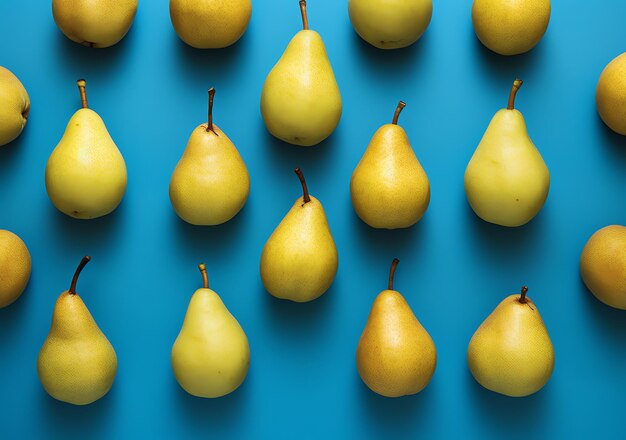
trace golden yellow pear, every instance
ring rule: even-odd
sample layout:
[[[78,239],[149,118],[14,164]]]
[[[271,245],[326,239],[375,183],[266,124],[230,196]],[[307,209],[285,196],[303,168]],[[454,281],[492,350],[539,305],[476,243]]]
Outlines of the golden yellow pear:
[[[430,199],[430,184],[427,176],[410,145],[408,137],[404,129],[397,124],[400,113],[405,106],[404,102],[400,101],[391,124],[382,125],[374,135],[362,158],[353,173],[350,184],[350,189],[353,207],[360,218],[369,225],[375,228],[397,229],[410,227],[420,220],[428,207]]]
[[[192,297],[180,332],[172,348],[171,357],[172,367],[177,381],[184,390],[197,397],[216,398],[231,393],[241,385],[248,372],[250,360],[250,351],[247,337],[240,325],[225,306],[217,293],[210,289],[205,264],[199,264],[203,279],[203,288],[196,290]]]
[[[297,167],[295,171],[299,178],[303,189],[303,197],[298,198],[291,209],[276,228],[264,246],[261,257],[260,270],[262,281],[268,292],[278,298],[301,302],[312,301],[326,292],[334,280],[338,266],[338,254],[322,204],[315,198],[309,195],[307,186],[302,171]]]
[[[393,289],[394,273],[399,260],[394,258],[390,272],[388,289],[381,292],[374,301],[365,327],[358,344],[356,354],[356,365],[363,382],[374,392],[387,397],[397,397],[416,394],[426,387],[431,380],[436,368],[437,358],[436,348],[431,337],[418,320],[402,295]]]
[[[192,133],[186,148],[171,177],[169,191],[170,200],[177,214],[188,223],[196,225],[218,225],[230,220],[240,211],[246,202],[250,189],[250,180],[247,168],[237,149],[228,137],[213,123],[212,110],[215,91],[212,87],[209,91],[209,111],[208,124],[199,125]]]
[[[598,113],[607,126],[617,133],[626,136],[626,53],[623,53],[610,62],[603,71],[598,82],[596,90],[596,104]]]
[[[37,362],[38,375],[45,390],[57,400],[78,405],[90,404],[104,396],[110,389],[115,379],[117,368],[117,360],[115,351],[94,320],[88,309],[76,292],[76,284],[81,271],[90,260],[89,255],[82,259],[75,273],[69,290],[62,293],[55,304],[50,331],[40,351]]]
[[[529,136],[523,116],[514,106],[515,96],[522,84],[522,80],[516,80],[512,88],[507,109],[502,109],[495,114],[467,167],[464,180],[466,193],[469,203],[476,214],[485,221],[503,226],[514,227],[526,224],[541,210],[547,198],[550,184],[550,172]]]
[[[0,65],[0,146],[6,145],[18,137],[25,127],[30,111],[30,103],[29,96],[23,85],[13,73]]]
[[[20,297],[27,285],[31,274],[31,256],[24,242],[15,234],[9,231],[0,229],[0,308],[3,308],[11,304]]]
[[[300,1],[304,29],[295,35],[280,59],[270,72],[263,86],[261,98],[261,112],[267,128],[272,135],[286,142],[301,146],[310,146],[318,144],[332,134],[339,122],[342,112],[342,102],[340,92],[323,41],[318,33],[309,29],[306,13],[306,1]]]
[[[528,288],[523,286],[520,294],[511,295],[504,299],[479,327],[471,339],[468,349],[467,358],[470,371],[478,383],[489,390],[512,397],[523,397],[539,391],[548,381],[553,371],[554,363],[554,349],[543,320],[536,306],[526,295]]]
[[[580,270],[582,279],[587,287],[599,300],[612,307],[626,310],[626,226],[612,225],[601,229],[593,234],[585,246],[580,258]]]

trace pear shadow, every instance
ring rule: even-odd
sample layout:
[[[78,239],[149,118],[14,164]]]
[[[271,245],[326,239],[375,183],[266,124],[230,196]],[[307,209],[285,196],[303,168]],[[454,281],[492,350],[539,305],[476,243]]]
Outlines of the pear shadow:
[[[25,150],[28,146],[29,138],[28,128],[29,124],[28,121],[19,137],[7,144],[0,147],[0,179],[4,178],[5,176],[10,175],[16,164],[19,161],[20,155],[26,154]]]
[[[19,298],[11,304],[3,308],[0,308],[0,347],[6,345],[11,340],[15,340],[18,330],[25,321],[28,311],[31,306],[31,293],[33,280],[31,275],[31,279]]]
[[[614,159],[626,165],[626,136],[623,136],[615,132],[606,125],[596,112],[596,130],[604,142],[607,147],[607,149]]]
[[[626,311],[614,308],[602,302],[594,296],[592,292],[588,290],[583,281],[579,278],[579,286],[580,294],[585,296],[584,305],[589,311],[588,313],[594,323],[595,327],[601,330],[603,337],[610,339],[613,345],[613,349],[618,349],[626,352],[626,347],[624,347],[623,342],[626,335]]]

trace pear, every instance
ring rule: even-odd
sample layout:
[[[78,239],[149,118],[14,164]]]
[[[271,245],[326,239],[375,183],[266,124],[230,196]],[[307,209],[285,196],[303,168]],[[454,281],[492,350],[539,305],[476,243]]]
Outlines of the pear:
[[[527,52],[537,45],[545,33],[549,23],[551,12],[550,0],[474,0],[472,11],[472,18],[475,32],[479,40],[489,49],[499,54],[509,56]]]
[[[353,173],[350,185],[351,198],[355,211],[364,222],[375,228],[397,229],[410,227],[419,221],[427,209],[430,199],[430,184],[427,176],[410,145],[406,132],[397,124],[400,113],[406,104],[401,100],[397,107],[392,123],[384,125],[377,130],[362,158]]]
[[[585,246],[580,258],[580,273],[585,284],[597,299],[610,306],[619,309],[626,310],[626,226],[612,225],[601,229],[593,234]]]
[[[393,289],[394,273],[399,260],[394,258],[391,266],[388,289],[381,292],[374,301],[365,327],[358,344],[356,354],[356,363],[361,379],[373,391],[385,397],[399,397],[418,393],[428,385],[435,371],[437,360],[436,348],[431,337],[415,316],[403,296]]]
[[[298,198],[292,207],[274,231],[265,245],[261,255],[260,270],[262,281],[268,292],[278,298],[291,300],[297,302],[306,302],[314,300],[328,290],[334,280],[338,266],[338,254],[322,204],[315,198],[309,194],[304,175],[300,169],[296,167],[295,171],[299,178],[303,189],[303,197]]]
[[[73,41],[86,46],[97,48],[106,48],[119,42],[128,32],[134,20],[138,6],[138,0],[52,0],[53,17],[58,26],[67,37]]]
[[[617,133],[626,136],[626,52],[625,52],[610,62],[603,71],[598,82],[596,90],[596,104],[597,110],[601,118],[607,126]]]
[[[261,112],[267,128],[272,135],[288,143],[301,146],[312,146],[318,144],[332,134],[339,122],[342,111],[342,102],[340,92],[321,36],[313,30],[309,30],[306,12],[306,1],[301,0],[300,5],[304,29],[298,32],[290,42],[281,58],[270,72],[263,86],[261,98]]]
[[[53,204],[62,212],[72,217],[80,219],[90,219],[103,216],[113,211],[120,203],[125,193],[127,182],[127,171],[123,157],[109,134],[103,121],[97,113],[88,108],[85,80],[79,80],[77,84],[81,95],[82,107],[71,118],[61,140],[52,153],[48,161],[45,174],[46,189]]]
[[[223,48],[231,45],[238,41],[247,29],[251,17],[252,9],[251,0],[170,0],[170,17],[175,30],[179,37],[190,46],[201,49]]]
[[[31,257],[27,247],[20,237],[10,231],[4,230],[0,230],[0,308],[3,308],[11,304],[19,298],[27,286],[31,273]]]
[[[117,357],[113,348],[94,320],[92,316],[76,291],[76,285],[81,271],[90,260],[90,256],[84,256],[75,273],[69,290],[62,293],[55,304],[50,331],[38,356],[37,365],[38,374],[44,389],[55,399],[77,405],[89,404],[103,397],[110,389],[115,379],[117,368]]]
[[[203,288],[196,290],[192,297],[180,332],[173,346],[171,356],[172,367],[176,378],[181,387],[190,394],[198,397],[213,398],[221,397],[234,391],[242,384],[248,372],[250,360],[250,351],[247,337],[240,325],[228,310],[216,292],[210,289],[205,265],[200,263],[199,268],[203,278]]]
[[[0,65],[0,146],[6,145],[18,137],[25,127],[30,111],[30,102],[28,94],[24,87],[17,77],[10,71]]]
[[[465,174],[465,190],[469,203],[476,214],[485,221],[503,226],[514,227],[526,224],[541,210],[547,198],[550,184],[550,176],[549,171],[539,152],[529,137],[523,115],[514,108],[515,95],[522,84],[522,80],[516,80],[510,94],[508,107],[497,112],[493,118],[467,167]]]
[[[238,151],[229,138],[213,123],[212,112],[215,91],[212,87],[209,91],[209,105],[208,124],[202,124],[192,132],[186,148],[171,177],[169,189],[170,200],[177,214],[188,223],[196,225],[218,225],[226,222],[235,216],[245,204],[250,190],[250,180],[247,168]]]
[[[381,49],[395,49],[409,46],[417,41],[426,30],[431,20],[433,7],[432,0],[348,0],[348,6],[351,23],[359,36],[372,45]]]
[[[548,381],[553,371],[554,363],[554,349],[544,323],[534,303],[526,295],[529,288],[523,287],[520,294],[511,295],[504,299],[479,327],[472,337],[468,347],[467,358],[470,370],[476,381],[489,390],[512,397],[523,397],[539,391]]]

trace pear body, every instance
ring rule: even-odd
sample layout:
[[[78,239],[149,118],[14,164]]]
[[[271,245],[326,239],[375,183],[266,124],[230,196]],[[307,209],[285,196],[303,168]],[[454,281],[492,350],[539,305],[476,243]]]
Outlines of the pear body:
[[[428,385],[435,371],[437,359],[436,349],[432,338],[417,319],[406,301],[398,291],[386,290],[379,294],[374,302],[366,325],[358,344],[356,355],[357,369],[364,383],[373,391],[387,397],[397,397],[416,394]]]
[[[538,392],[548,381],[554,368],[554,350],[546,328],[537,308],[531,300],[527,298],[527,303],[520,303],[520,294],[515,294],[504,299],[479,327],[471,339],[468,349],[467,358],[470,370],[475,379],[484,387],[492,391],[512,397],[522,397]]]
[[[514,227],[526,224],[541,210],[548,196],[550,181],[549,171],[540,154],[530,138],[522,114],[517,110],[502,109],[496,113],[469,163],[465,173],[465,189],[468,200],[475,213],[485,221],[503,226]]]
[[[86,405],[99,399],[107,393],[113,384],[117,369],[117,359],[113,347],[97,325],[89,311],[79,296],[65,291],[61,295],[56,302],[52,318],[52,325],[38,357],[37,366],[39,377],[44,388],[55,399],[77,405]]]
[[[240,325],[224,305],[217,293],[207,288],[201,288],[196,291],[192,297],[180,332],[173,346],[171,356],[172,367],[177,381],[185,391],[195,396],[209,398],[216,398],[230,393],[239,387],[246,377],[250,361],[250,351],[247,337]]]
[[[623,53],[608,64],[601,74],[596,90],[596,104],[598,113],[607,126],[617,133],[626,136],[626,53]]]
[[[306,302],[319,298],[331,285],[338,269],[338,253],[321,203],[312,196],[307,204],[303,202],[303,198],[299,198],[271,235],[262,251],[260,269],[262,281],[267,291],[275,297],[300,302]]]
[[[0,65],[0,146],[6,145],[18,137],[23,130],[26,124],[30,109],[30,101],[27,91],[17,77],[10,71]]]
[[[430,184],[427,176],[410,145],[409,140],[403,128],[394,124],[386,124],[376,132],[351,178],[350,189],[353,206],[359,217],[366,223],[375,228],[393,229],[410,227],[419,221],[427,209],[430,199]]]
[[[248,197],[250,188],[250,180],[247,168],[237,149],[226,135],[217,126],[213,125],[215,132],[207,131],[207,123],[199,126],[193,131],[183,155],[175,169],[170,181],[169,193],[171,202],[178,215],[187,222],[196,225],[218,225],[231,219],[242,209]]]
[[[372,45],[381,49],[394,49],[406,47],[416,42],[426,30],[431,20],[433,8],[432,0],[348,0],[348,6],[351,23],[359,36]]]
[[[70,120],[63,137],[52,153],[47,164],[45,178],[47,192],[52,202],[59,210],[72,217],[80,219],[90,219],[105,215],[113,211],[120,203],[125,193],[127,182],[127,171],[123,157],[109,134],[104,123],[98,114],[90,109],[83,108],[77,111]]]
[[[339,122],[342,111],[342,102],[340,93],[322,38],[317,32],[310,30],[302,30],[295,35],[280,59],[270,72],[263,86],[261,98],[261,112],[267,128],[272,135],[288,143],[303,146],[311,146],[319,143],[332,134]]]
[[[103,48],[111,46],[117,43],[126,35],[133,23],[138,7],[138,0],[52,0],[53,17],[58,26],[67,37],[73,41],[83,45],[98,48]]]
[[[15,234],[6,230],[0,230],[0,308],[3,308],[11,304],[18,299],[23,292],[27,285],[31,274],[31,256],[24,242]]]

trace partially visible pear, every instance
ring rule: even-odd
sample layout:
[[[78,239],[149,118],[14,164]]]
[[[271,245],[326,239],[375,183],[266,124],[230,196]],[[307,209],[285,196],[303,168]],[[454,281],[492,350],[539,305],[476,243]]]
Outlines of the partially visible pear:
[[[407,135],[403,128],[397,125],[399,114],[406,105],[401,100],[397,107],[392,123],[384,125],[374,134],[366,151],[353,173],[350,185],[351,198],[355,211],[364,222],[375,228],[397,229],[410,227],[419,221],[427,209],[430,199],[430,184],[427,176],[410,145]]]
[[[117,368],[117,358],[113,347],[97,325],[89,311],[76,292],[77,280],[84,266],[91,260],[87,255],[82,260],[75,273],[69,290],[62,293],[55,304],[50,331],[40,351],[37,362],[38,375],[44,388],[55,399],[77,405],[89,404],[103,397],[110,389],[115,379]]]
[[[112,212],[120,203],[125,193],[127,182],[127,171],[123,157],[112,139],[99,115],[88,107],[85,79],[77,82],[81,95],[82,107],[71,117],[63,136],[48,160],[45,176],[46,189],[51,200],[58,209],[69,216],[80,219],[90,219],[100,217]]]
[[[598,113],[607,126],[617,133],[626,136],[626,52],[612,60],[605,68],[599,79],[596,90],[596,105]]]
[[[284,141],[295,145],[310,146],[318,144],[332,134],[339,122],[342,112],[342,102],[340,92],[321,36],[313,30],[309,30],[306,12],[306,0],[300,0],[300,4],[304,29],[295,35],[280,59],[270,72],[263,86],[261,98],[261,112],[267,128],[272,135]]]
[[[303,189],[303,197],[298,198],[291,209],[276,228],[265,245],[261,255],[260,270],[262,281],[268,292],[278,298],[291,300],[297,302],[313,301],[329,289],[336,275],[338,266],[338,254],[322,204],[315,198],[309,195],[303,172],[297,167],[295,171],[299,178]]]
[[[15,234],[9,231],[0,229],[0,308],[3,308],[11,304],[20,297],[27,285],[31,274],[31,256],[24,242]]]
[[[30,101],[27,91],[17,77],[10,71],[0,65],[0,146],[6,145],[18,137],[25,127],[30,111]]]
[[[372,391],[387,397],[397,397],[416,394],[426,387],[431,380],[436,368],[437,358],[436,348],[431,337],[415,316],[403,296],[393,289],[394,273],[399,260],[395,258],[391,266],[388,289],[381,292],[374,301],[366,325],[359,341],[356,353],[356,362],[358,371],[363,381]]]
[[[534,303],[526,297],[527,287],[523,287],[520,294],[511,295],[504,299],[479,327],[471,339],[468,349],[467,358],[470,370],[476,381],[489,390],[512,397],[523,397],[539,391],[548,381],[553,371],[554,363],[554,349],[543,320]]]
[[[248,372],[250,360],[250,351],[247,337],[240,325],[225,306],[217,293],[210,289],[205,265],[200,263],[199,268],[203,278],[203,288],[196,290],[192,297],[180,332],[172,348],[171,357],[172,366],[176,379],[182,388],[190,394],[198,397],[215,398],[231,393],[242,384]]]
[[[475,213],[485,221],[503,226],[514,227],[524,225],[537,215],[547,199],[550,183],[549,171],[539,152],[529,137],[523,115],[514,108],[515,96],[522,84],[522,80],[516,80],[510,94],[508,107],[497,112],[493,118],[467,167],[465,174],[465,189],[468,200]]]

